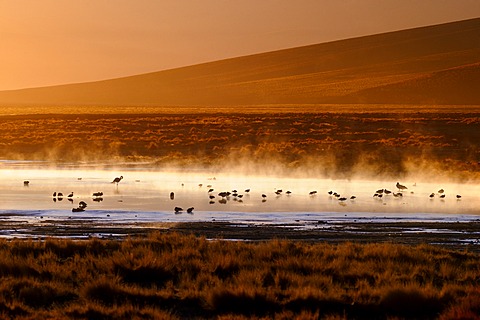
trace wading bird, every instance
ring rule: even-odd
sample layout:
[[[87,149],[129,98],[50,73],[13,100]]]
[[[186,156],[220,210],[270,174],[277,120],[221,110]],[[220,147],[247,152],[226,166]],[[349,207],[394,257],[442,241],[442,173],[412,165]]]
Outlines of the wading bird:
[[[187,209],[187,213],[193,213],[194,207],[190,207]]]
[[[398,189],[400,191],[408,189],[406,186],[402,185],[398,182],[397,181],[396,186]]]
[[[121,177],[117,177],[110,183],[114,183],[118,184],[123,178],[123,176],[119,176]]]

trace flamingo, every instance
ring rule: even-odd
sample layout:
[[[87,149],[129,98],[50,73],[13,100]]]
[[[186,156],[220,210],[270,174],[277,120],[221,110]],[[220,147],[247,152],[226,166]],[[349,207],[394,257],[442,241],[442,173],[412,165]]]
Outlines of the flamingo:
[[[123,176],[119,176],[121,177],[117,177],[110,183],[114,183],[118,184],[123,178]]]

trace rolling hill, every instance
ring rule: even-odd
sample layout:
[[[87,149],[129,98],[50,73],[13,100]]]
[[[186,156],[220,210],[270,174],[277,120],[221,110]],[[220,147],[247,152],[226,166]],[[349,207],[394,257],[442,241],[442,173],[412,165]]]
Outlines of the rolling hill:
[[[480,105],[480,18],[468,20],[300,47],[235,58],[134,76],[102,81],[0,92],[0,105],[6,106],[19,105],[42,105],[46,106],[67,105],[143,106],[185,105],[192,106],[283,104],[361,103],[366,104],[384,103],[389,104],[428,104],[435,105],[460,104]]]

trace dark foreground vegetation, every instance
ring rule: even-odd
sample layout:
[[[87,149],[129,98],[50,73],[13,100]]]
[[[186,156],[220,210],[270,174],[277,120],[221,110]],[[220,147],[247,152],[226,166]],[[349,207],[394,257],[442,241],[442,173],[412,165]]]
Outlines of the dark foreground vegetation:
[[[408,318],[431,319],[476,319],[480,311],[480,268],[478,254],[465,251],[453,251],[426,245],[412,246],[389,244],[329,244],[287,241],[245,242],[211,241],[193,236],[155,233],[145,238],[133,238],[122,241],[93,239],[86,241],[51,239],[44,241],[22,240],[0,240],[0,317],[22,319],[294,319],[395,319]]]

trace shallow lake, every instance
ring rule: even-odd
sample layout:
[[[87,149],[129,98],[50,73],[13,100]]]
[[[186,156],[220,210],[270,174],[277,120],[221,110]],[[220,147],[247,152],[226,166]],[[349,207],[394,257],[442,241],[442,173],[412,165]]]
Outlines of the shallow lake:
[[[3,221],[13,220],[30,222],[48,218],[59,220],[72,218],[115,223],[140,222],[224,221],[244,223],[269,223],[276,224],[318,220],[337,221],[347,220],[378,221],[470,221],[480,219],[480,185],[408,180],[400,182],[409,189],[402,191],[402,196],[393,196],[398,192],[395,181],[383,181],[363,179],[347,180],[337,180],[308,177],[297,178],[271,174],[245,175],[237,172],[195,170],[153,169],[147,165],[81,163],[56,165],[44,162],[15,161],[3,160],[0,164],[0,214]],[[81,200],[88,204],[84,212],[72,212],[72,208],[77,208]],[[383,194],[381,198],[373,195],[380,189],[387,189],[393,193]],[[113,178],[123,176],[120,184],[112,183]],[[95,192],[103,192],[103,197],[93,197]],[[54,192],[63,194],[63,199],[53,196]],[[227,197],[219,196],[220,192],[231,192]],[[444,189],[444,198],[440,198],[439,189]],[[182,207],[182,211],[175,213],[174,207]],[[191,207],[195,208],[191,214],[185,211]],[[329,190],[341,196],[330,195]],[[66,197],[73,192],[72,198]]]

